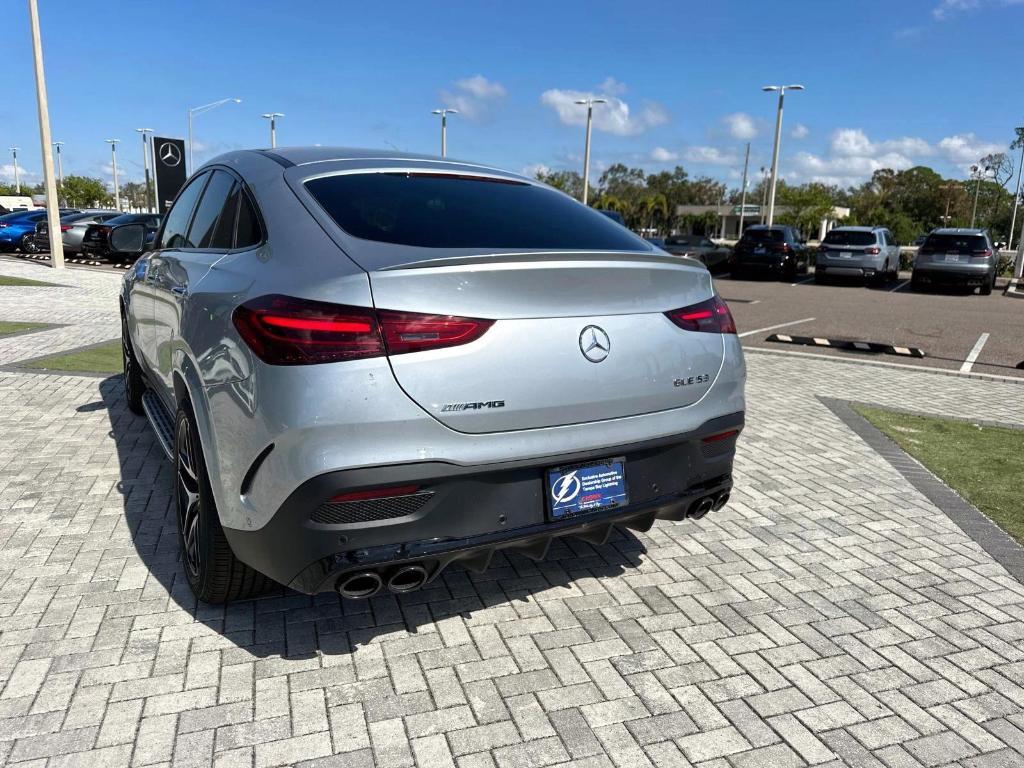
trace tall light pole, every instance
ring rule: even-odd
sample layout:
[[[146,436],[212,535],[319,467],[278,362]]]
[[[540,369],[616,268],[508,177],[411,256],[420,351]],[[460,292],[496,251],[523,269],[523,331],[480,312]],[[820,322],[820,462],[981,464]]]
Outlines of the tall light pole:
[[[446,130],[447,114],[458,114],[458,110],[447,108],[433,109],[431,114],[439,115],[441,119],[441,156],[442,158],[446,157]]]
[[[115,209],[120,211],[120,202],[116,152],[116,144],[121,140],[117,139],[108,139],[104,141],[111,145],[112,159],[112,169],[115,203]]]
[[[17,152],[21,149],[18,147],[10,147],[13,159],[15,180],[16,194],[20,195],[21,191],[20,184],[20,172],[18,163]]]
[[[976,187],[972,210],[971,224],[971,228],[975,228],[977,208],[980,190],[980,185],[983,175],[986,175],[989,169],[989,166],[972,165],[971,169],[976,178]]]
[[[57,177],[57,185],[59,189],[63,188],[62,152],[62,146],[66,143],[62,141],[51,142],[56,151]]]
[[[587,114],[585,140],[585,147],[582,202],[585,206],[588,200],[589,184],[590,149],[591,137],[593,106],[596,104],[602,104],[607,103],[607,99],[595,98],[588,98],[574,101],[578,105],[585,105],[587,108]]]
[[[188,130],[187,134],[188,142],[189,167],[187,171],[192,172],[194,168],[193,151],[192,124],[193,116],[209,111],[229,102],[241,103],[241,98],[225,98],[220,100],[194,108],[188,109]]]
[[[1016,218],[1020,198],[1022,178],[1022,172],[1024,172],[1024,128],[1018,126],[1017,131],[1021,147],[1021,159],[1018,165],[1018,177],[1014,199],[1014,203],[1007,245],[1007,250],[1012,250]]]
[[[153,133],[153,129],[149,128],[136,128],[135,130],[141,134],[142,140],[144,161],[146,207],[148,212],[153,212],[150,172],[150,157],[148,133]]]
[[[51,131],[50,127],[37,0],[28,0],[37,98],[38,117],[46,197],[47,219],[50,234],[51,262],[52,266],[59,269],[64,267],[63,241],[60,235],[59,206],[54,174]]]
[[[750,151],[750,142],[747,142],[745,154],[744,168],[743,172],[741,201],[738,237],[741,238],[743,234],[743,226],[744,222],[748,180],[748,167]]]
[[[768,216],[767,223],[770,227],[773,223],[778,169],[778,161],[780,146],[784,96],[787,90],[804,90],[804,85],[792,84],[782,86],[768,85],[761,89],[767,92],[777,91],[779,92],[771,171],[771,176],[768,206]]]
[[[272,112],[268,113],[263,113],[261,117],[270,121],[270,128],[271,148],[276,148],[276,118],[285,116],[284,113]]]

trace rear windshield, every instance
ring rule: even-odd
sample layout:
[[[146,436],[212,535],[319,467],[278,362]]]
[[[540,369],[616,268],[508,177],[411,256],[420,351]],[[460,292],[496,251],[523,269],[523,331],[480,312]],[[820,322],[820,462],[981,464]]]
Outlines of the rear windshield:
[[[780,229],[749,229],[744,232],[742,239],[747,241],[760,242],[772,242],[776,243],[784,241],[784,232]]]
[[[703,238],[699,236],[685,235],[678,235],[676,236],[671,236],[666,239],[666,245],[699,245]]]
[[[920,250],[924,252],[960,253],[983,252],[989,247],[985,237],[977,235],[933,234],[928,236]]]
[[[826,236],[823,243],[833,245],[867,246],[876,244],[876,235],[872,232],[848,230],[832,230]]]
[[[399,172],[346,174],[317,178],[306,182],[306,188],[337,224],[352,236],[373,241],[428,248],[490,248],[590,250],[649,250],[650,246],[614,221],[558,192],[521,182],[444,174]]]

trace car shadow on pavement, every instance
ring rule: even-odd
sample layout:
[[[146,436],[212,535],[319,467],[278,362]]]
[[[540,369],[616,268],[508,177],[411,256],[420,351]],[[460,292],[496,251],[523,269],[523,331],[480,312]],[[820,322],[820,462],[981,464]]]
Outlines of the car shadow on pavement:
[[[333,594],[308,596],[280,586],[261,597],[220,606],[197,602],[189,587],[182,566],[172,495],[173,471],[145,417],[133,414],[127,408],[120,374],[99,381],[100,401],[83,404],[77,410],[84,413],[106,410],[115,443],[121,478],[117,483],[132,544],[150,575],[137,598],[152,613],[186,613],[209,630],[188,636],[218,635],[247,656],[299,659],[350,653],[384,635],[398,636],[436,631],[435,623],[454,616],[469,620],[485,612],[499,612],[509,620],[544,614],[537,602],[542,593],[585,599],[589,591],[584,580],[613,578],[640,565],[645,546],[632,532],[615,529],[607,545],[594,545],[572,538],[555,539],[544,561],[535,562],[515,553],[496,553],[487,572],[475,575],[458,565],[449,566],[439,578],[419,591],[401,595],[386,593],[361,601],[344,600]],[[163,625],[182,624],[181,616],[168,617]]]

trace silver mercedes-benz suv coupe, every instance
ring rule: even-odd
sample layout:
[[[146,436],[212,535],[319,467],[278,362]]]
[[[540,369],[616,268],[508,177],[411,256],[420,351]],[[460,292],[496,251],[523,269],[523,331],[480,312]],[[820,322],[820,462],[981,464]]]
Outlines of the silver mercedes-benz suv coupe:
[[[112,248],[141,255],[125,278],[120,298],[127,405],[147,415],[175,467],[175,502],[186,577],[198,598],[217,603],[258,593],[271,579],[306,593],[336,591],[347,598],[417,589],[454,562],[479,572],[499,549],[542,559],[554,537],[572,535],[604,543],[614,524],[645,531],[658,519],[700,518],[729,499],[736,439],[744,423],[745,365],[733,321],[706,268],[662,253],[614,222],[544,184],[490,167],[424,156],[315,147],[232,152],[202,167],[180,192],[147,254],[142,226],[127,224],[111,231]]]

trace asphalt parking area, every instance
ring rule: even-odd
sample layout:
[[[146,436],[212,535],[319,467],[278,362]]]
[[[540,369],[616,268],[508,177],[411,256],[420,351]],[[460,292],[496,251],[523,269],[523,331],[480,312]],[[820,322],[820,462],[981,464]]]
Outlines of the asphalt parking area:
[[[715,277],[718,290],[730,305],[745,346],[874,359],[955,370],[968,370],[977,373],[1024,377],[1024,346],[1021,331],[1024,326],[1024,301],[1002,295],[1003,279],[990,297],[950,290],[921,293],[909,290],[909,274],[902,274],[900,281],[883,287],[869,287],[854,282],[815,284],[812,275],[801,277],[796,284],[763,280],[734,280],[727,276]],[[880,343],[924,350],[925,356],[919,359],[807,346],[795,346],[765,341],[773,333]]]

